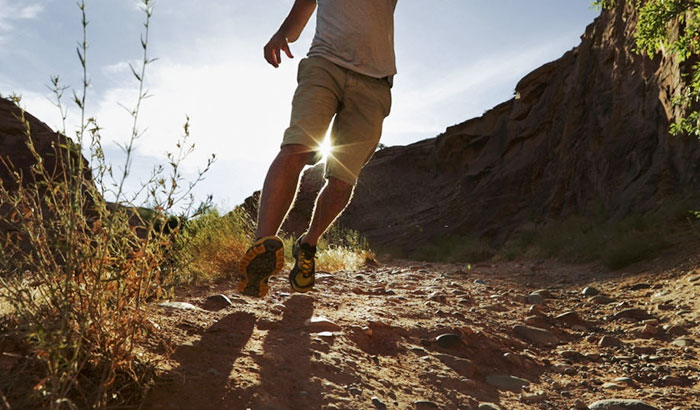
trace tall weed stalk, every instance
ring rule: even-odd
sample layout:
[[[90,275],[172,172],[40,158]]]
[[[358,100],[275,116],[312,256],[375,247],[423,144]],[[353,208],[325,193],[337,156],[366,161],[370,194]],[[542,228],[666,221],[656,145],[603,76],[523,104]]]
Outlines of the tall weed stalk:
[[[17,118],[24,126],[25,144],[35,160],[29,172],[23,172],[8,160],[2,161],[12,174],[13,183],[0,186],[0,224],[9,227],[3,234],[0,261],[0,297],[12,306],[12,319],[31,347],[31,355],[23,365],[27,368],[13,384],[0,386],[13,407],[52,408],[103,408],[137,402],[151,374],[152,364],[138,344],[151,330],[148,300],[161,297],[176,273],[168,254],[179,226],[172,223],[175,211],[192,214],[192,189],[212,164],[213,156],[193,183],[184,181],[180,165],[194,147],[188,143],[189,120],[185,123],[184,134],[174,153],[168,154],[168,165],[155,168],[138,192],[127,193],[124,188],[130,173],[135,141],[143,135],[138,127],[141,104],[148,95],[144,87],[147,66],[154,61],[148,55],[149,32],[152,13],[151,0],[142,0],[145,20],[141,43],[143,54],[140,66],[131,68],[140,90],[130,114],[133,121],[130,136],[122,147],[125,154],[124,166],[118,171],[105,159],[99,125],[95,118],[88,117],[86,109],[89,85],[86,1],[78,3],[82,18],[83,37],[77,50],[82,70],[82,83],[79,91],[73,91],[73,103],[79,108],[80,120],[73,142],[66,138],[57,138],[50,162],[37,151],[30,124],[16,96]],[[62,86],[58,77],[53,77],[52,87],[63,122],[64,136],[66,113],[62,100],[67,87]],[[23,394],[32,391],[31,398]]]

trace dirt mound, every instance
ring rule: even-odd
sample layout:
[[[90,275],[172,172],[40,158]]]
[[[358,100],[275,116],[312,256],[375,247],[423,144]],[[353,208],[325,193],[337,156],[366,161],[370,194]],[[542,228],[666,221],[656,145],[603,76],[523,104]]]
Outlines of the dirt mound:
[[[654,60],[632,53],[636,15],[629,2],[619,2],[614,10],[604,12],[587,28],[580,45],[560,58],[530,73],[517,84],[515,97],[477,118],[449,128],[437,137],[403,147],[393,147],[379,151],[363,171],[352,203],[342,217],[341,223],[362,232],[375,247],[396,248],[408,251],[449,235],[481,237],[499,245],[515,232],[539,226],[574,215],[592,215],[616,221],[626,216],[656,211],[667,203],[686,200],[696,207],[700,183],[700,145],[695,138],[669,135],[669,121],[677,116],[670,101],[682,84],[678,63],[659,55]],[[321,186],[320,172],[315,170],[304,175],[302,191],[284,229],[297,233],[306,226],[315,194]]]

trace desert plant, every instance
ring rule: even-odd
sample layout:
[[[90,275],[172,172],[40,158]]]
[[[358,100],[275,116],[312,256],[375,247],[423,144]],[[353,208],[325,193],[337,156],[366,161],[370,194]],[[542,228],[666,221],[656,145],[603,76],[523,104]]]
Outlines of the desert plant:
[[[193,148],[188,142],[189,122],[185,123],[184,136],[174,153],[168,155],[169,173],[164,166],[157,167],[138,192],[127,194],[124,188],[130,173],[134,142],[143,135],[138,128],[140,107],[147,93],[144,89],[145,68],[154,61],[148,55],[149,30],[152,13],[151,0],[141,0],[146,19],[141,42],[143,57],[139,67],[131,67],[140,89],[135,104],[129,111],[133,120],[131,132],[123,148],[126,158],[122,169],[116,173],[103,154],[99,123],[86,115],[88,82],[86,2],[79,1],[83,36],[77,51],[82,70],[82,88],[72,96],[81,114],[75,140],[53,145],[56,167],[50,167],[35,147],[31,128],[18,96],[13,98],[18,107],[17,120],[24,124],[26,144],[35,161],[28,173],[16,168],[6,159],[3,163],[13,175],[13,187],[0,184],[0,202],[3,206],[0,222],[9,228],[4,235],[0,260],[0,295],[12,308],[11,316],[16,328],[24,333],[32,351],[31,362],[23,364],[34,372],[22,372],[15,388],[4,392],[17,407],[50,408],[104,408],[110,405],[138,401],[153,367],[139,352],[138,342],[150,331],[148,299],[161,297],[164,283],[173,279],[175,266],[166,259],[177,227],[172,225],[172,212],[187,213],[192,211],[191,190],[211,164],[213,157],[194,182],[185,184],[180,171],[180,164]],[[63,121],[62,135],[66,135],[65,125],[66,113],[62,101],[65,88],[55,76],[52,87]],[[151,210],[145,214],[136,202]],[[32,397],[23,397],[28,390],[34,393]]]

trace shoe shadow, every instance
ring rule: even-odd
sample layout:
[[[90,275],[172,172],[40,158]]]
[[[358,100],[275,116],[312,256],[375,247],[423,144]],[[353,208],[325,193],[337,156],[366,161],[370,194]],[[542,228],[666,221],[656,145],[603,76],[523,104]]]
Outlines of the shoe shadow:
[[[239,398],[231,397],[232,390],[230,375],[236,360],[242,356],[242,350],[246,345],[252,334],[256,319],[253,314],[245,312],[235,312],[223,318],[207,329],[198,342],[192,346],[185,345],[178,347],[171,358],[179,364],[177,367],[159,378],[151,392],[147,395],[142,408],[147,409],[245,409]]]

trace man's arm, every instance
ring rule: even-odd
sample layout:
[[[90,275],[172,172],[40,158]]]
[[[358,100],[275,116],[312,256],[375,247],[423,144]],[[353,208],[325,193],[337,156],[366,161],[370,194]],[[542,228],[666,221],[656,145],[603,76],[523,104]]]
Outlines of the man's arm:
[[[316,7],[316,0],[296,0],[288,16],[283,23],[280,28],[272,37],[268,43],[264,46],[264,55],[267,62],[277,68],[281,63],[281,50],[290,58],[294,58],[288,44],[297,40],[314,11]]]

